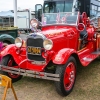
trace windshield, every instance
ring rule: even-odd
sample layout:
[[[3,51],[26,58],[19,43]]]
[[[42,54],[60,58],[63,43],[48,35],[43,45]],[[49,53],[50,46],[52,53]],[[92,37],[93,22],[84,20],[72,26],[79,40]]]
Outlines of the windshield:
[[[43,13],[51,13],[64,12],[72,12],[73,2],[73,0],[68,0],[64,1],[50,1],[52,2],[48,1],[50,2],[46,1],[44,2],[43,11]]]
[[[78,12],[72,12],[74,13],[70,12],[60,12],[58,13],[44,13],[42,16],[42,25],[46,25],[55,24],[60,24],[73,25],[77,25],[78,20],[77,22],[78,18]]]

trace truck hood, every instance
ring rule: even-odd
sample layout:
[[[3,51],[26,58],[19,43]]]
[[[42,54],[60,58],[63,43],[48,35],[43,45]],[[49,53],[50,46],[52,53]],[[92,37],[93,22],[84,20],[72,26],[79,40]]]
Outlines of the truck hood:
[[[47,38],[57,37],[63,35],[67,36],[69,33],[74,32],[75,28],[76,27],[72,28],[74,27],[50,27],[42,30],[42,34],[45,35],[46,39]]]

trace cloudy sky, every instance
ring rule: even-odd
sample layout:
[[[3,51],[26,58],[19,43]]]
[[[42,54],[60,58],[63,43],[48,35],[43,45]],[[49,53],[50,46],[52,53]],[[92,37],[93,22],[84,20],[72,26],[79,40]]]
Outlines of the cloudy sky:
[[[20,9],[18,8],[25,9],[30,9],[28,8],[34,9],[34,5],[37,4],[43,4],[43,0],[17,0],[17,8]],[[11,10],[14,8],[13,5],[13,1],[15,0],[0,0],[0,11],[4,11]]]

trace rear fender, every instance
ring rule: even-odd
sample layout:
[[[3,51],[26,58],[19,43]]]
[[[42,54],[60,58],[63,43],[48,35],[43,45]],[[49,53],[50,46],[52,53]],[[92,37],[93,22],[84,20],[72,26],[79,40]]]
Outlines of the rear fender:
[[[54,64],[65,64],[69,57],[74,53],[75,55],[76,51],[77,50],[67,48],[63,48],[65,49],[61,49],[57,54],[56,53],[52,60]]]
[[[19,64],[21,61],[26,59],[26,55],[25,48],[23,48],[21,49],[21,53],[19,54],[16,52],[17,48],[15,45],[16,44],[11,44],[7,46],[1,51],[1,57],[8,56],[6,55],[11,55],[14,59],[17,64]]]
[[[14,43],[15,39],[10,35],[6,34],[2,34],[1,36],[0,34],[0,40],[3,41],[9,41],[10,43]]]

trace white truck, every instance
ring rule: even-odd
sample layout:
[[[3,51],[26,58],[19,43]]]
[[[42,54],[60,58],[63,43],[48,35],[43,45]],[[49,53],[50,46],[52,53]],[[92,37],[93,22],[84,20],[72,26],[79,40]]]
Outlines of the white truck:
[[[31,28],[30,24],[30,20],[35,17],[35,12],[27,9],[23,10],[18,10],[17,13],[18,17],[17,18],[17,24],[19,31],[19,32],[23,32],[23,31],[27,33],[28,32],[30,32]]]

